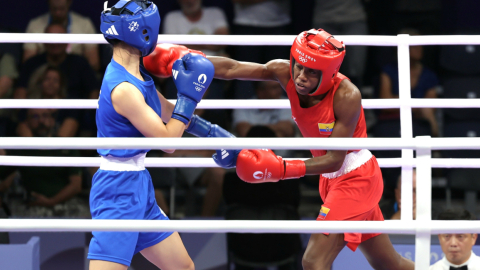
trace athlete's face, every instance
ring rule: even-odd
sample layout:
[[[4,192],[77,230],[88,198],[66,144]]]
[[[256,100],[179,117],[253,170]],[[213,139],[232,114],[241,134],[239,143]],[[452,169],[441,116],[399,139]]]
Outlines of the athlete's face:
[[[52,20],[52,22],[57,23],[63,23],[67,20],[69,9],[71,4],[71,0],[49,0],[49,7],[50,13]]]
[[[312,92],[313,89],[317,87],[321,76],[321,71],[309,68],[302,65],[297,62],[296,61],[293,70],[293,79],[297,93],[301,95],[307,95]]]
[[[59,94],[60,90],[61,81],[61,77],[59,73],[57,71],[53,70],[49,70],[45,75],[42,81],[42,95],[49,97],[51,97]]]
[[[67,53],[66,52],[66,51],[68,44],[56,43],[46,43],[44,44],[47,55],[54,56],[59,56]],[[66,33],[66,32],[65,28],[64,28],[59,25],[54,24],[49,26],[45,29],[45,33],[62,33],[60,34]]]
[[[52,135],[51,133],[54,123],[51,113],[50,109],[30,109],[27,113],[27,124],[30,129],[35,137],[48,137]]]
[[[178,0],[182,10],[185,15],[190,15],[200,11],[201,9],[201,4],[202,4],[201,0]]]
[[[477,238],[477,234],[471,234],[468,233],[464,234],[439,234],[439,241],[443,252],[448,261],[453,264],[460,265],[466,262],[469,258],[471,254],[472,247],[475,243]]]

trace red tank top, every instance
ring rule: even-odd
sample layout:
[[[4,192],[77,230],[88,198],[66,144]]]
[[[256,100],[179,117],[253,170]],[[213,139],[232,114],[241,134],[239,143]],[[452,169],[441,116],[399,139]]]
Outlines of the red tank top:
[[[302,108],[292,79],[290,79],[287,85],[286,90],[291,105],[292,117],[304,137],[330,137],[336,121],[333,108],[333,99],[341,81],[349,78],[338,72],[334,80],[334,86],[333,90],[329,91],[324,98],[317,104],[308,108]],[[363,106],[354,132],[353,137],[367,137],[365,119],[364,117]],[[311,150],[312,155],[315,157],[325,155],[327,151],[325,150]]]

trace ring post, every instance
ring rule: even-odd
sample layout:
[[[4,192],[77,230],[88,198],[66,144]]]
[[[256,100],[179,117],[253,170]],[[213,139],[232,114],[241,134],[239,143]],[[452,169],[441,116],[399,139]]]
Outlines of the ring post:
[[[416,225],[417,223],[415,246],[415,269],[419,270],[428,269],[430,262],[431,229],[431,228],[425,225],[431,222],[432,181],[431,174],[431,136],[419,136],[414,139],[417,141],[416,154],[417,169],[416,170],[417,181],[416,192]]]
[[[403,34],[398,34],[398,56],[399,88],[400,110],[400,122],[401,138],[404,139],[413,137],[412,124],[411,98],[410,81],[410,71],[409,48],[409,35]],[[401,220],[413,220],[412,205],[412,166],[402,165],[401,176],[402,181],[401,184],[401,199],[402,203]],[[413,159],[413,150],[409,149],[402,149],[402,159]]]

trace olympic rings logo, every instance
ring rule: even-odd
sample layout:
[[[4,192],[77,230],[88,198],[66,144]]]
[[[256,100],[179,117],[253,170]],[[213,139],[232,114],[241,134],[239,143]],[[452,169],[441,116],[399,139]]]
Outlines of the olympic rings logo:
[[[299,61],[305,63],[309,60],[303,57],[304,56],[299,56]]]
[[[195,87],[196,91],[200,92],[202,89],[198,86]]]

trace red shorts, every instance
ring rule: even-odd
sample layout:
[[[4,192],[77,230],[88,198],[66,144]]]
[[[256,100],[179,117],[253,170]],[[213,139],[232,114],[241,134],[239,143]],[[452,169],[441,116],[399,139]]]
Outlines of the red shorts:
[[[331,179],[320,176],[319,185],[319,189],[320,195],[324,203],[316,220],[340,220],[371,221],[383,221],[384,219],[378,204],[381,198],[383,191],[383,180],[380,168],[375,157],[373,155],[372,158],[356,169],[344,175]],[[344,239],[351,250],[355,251],[359,244],[380,234],[344,233]]]

